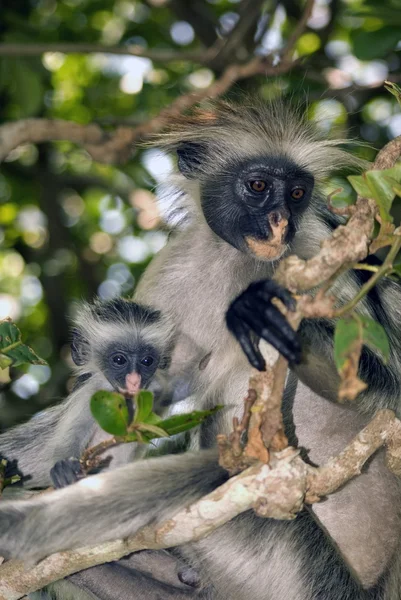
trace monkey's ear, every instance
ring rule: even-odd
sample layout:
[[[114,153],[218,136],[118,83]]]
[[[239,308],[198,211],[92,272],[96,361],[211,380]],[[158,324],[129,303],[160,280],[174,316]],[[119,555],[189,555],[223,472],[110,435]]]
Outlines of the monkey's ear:
[[[206,150],[203,144],[192,142],[183,142],[177,147],[178,165],[179,171],[186,177],[190,179],[196,178],[201,170],[202,166],[202,161]]]
[[[74,328],[72,331],[72,341],[70,346],[72,359],[77,366],[83,365],[88,362],[89,356],[89,344],[82,334],[78,329]]]

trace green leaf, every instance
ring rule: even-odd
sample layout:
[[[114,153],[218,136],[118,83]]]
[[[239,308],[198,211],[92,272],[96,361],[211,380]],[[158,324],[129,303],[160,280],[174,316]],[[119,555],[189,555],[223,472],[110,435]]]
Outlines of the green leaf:
[[[4,369],[12,365],[13,361],[12,359],[4,354],[0,353],[0,369]]]
[[[154,396],[152,392],[145,390],[140,390],[136,395],[134,400],[135,404],[135,410],[134,423],[138,423],[147,422],[152,413]]]
[[[358,176],[348,176],[348,180],[357,193],[359,195],[366,198],[370,198],[371,192],[370,188],[363,174]]]
[[[354,55],[360,60],[367,61],[384,57],[396,47],[400,39],[400,31],[399,27],[390,26],[386,26],[374,31],[359,30],[351,32],[351,37],[350,35]]]
[[[17,326],[8,319],[0,322],[0,368],[4,368],[8,366],[19,366],[26,363],[44,365],[48,363],[39,357],[30,347],[22,343],[21,337],[21,333]]]
[[[167,437],[170,435],[163,429],[155,425],[147,423],[141,423],[137,425],[137,429],[142,432],[148,432],[152,434],[155,434],[151,436],[153,437]]]
[[[399,182],[401,177],[400,166],[398,165],[390,169],[382,170],[370,170],[360,176],[349,176],[348,179],[353,187],[360,196],[373,199],[377,203],[382,221],[393,222],[390,212],[395,195],[399,195],[401,188]]]
[[[360,328],[358,322],[350,317],[346,319],[339,319],[336,324],[334,339],[334,359],[338,371],[342,370],[350,354],[354,348],[354,344],[360,340]]]
[[[384,362],[388,361],[390,350],[388,339],[384,329],[380,324],[368,317],[357,315],[354,317],[339,319],[336,325],[334,337],[334,358],[336,366],[340,373],[343,368],[351,353],[361,344],[365,345],[379,353]]]
[[[152,412],[146,419],[146,423],[149,424],[155,424],[155,425],[161,422],[162,420],[162,418],[158,415]]]
[[[163,420],[158,425],[171,436],[188,430],[200,424],[208,417],[222,408],[222,405],[218,405],[212,409],[204,411],[194,411],[190,413],[172,416],[167,419]]]
[[[120,394],[116,392],[102,391],[97,391],[92,397],[90,403],[90,408],[93,416],[103,430],[115,436],[123,436],[127,434],[127,429],[130,421],[127,404],[125,398]]]
[[[397,276],[401,278],[401,264],[395,264],[397,265],[393,265],[393,270]]]
[[[362,333],[363,343],[373,350],[378,351],[384,363],[387,362],[390,355],[390,348],[387,335],[383,327],[376,321],[368,317],[359,315],[358,317],[362,323]]]
[[[324,186],[323,192],[330,200],[331,205],[336,208],[343,208],[355,204],[356,199],[356,195],[355,191],[346,178],[338,177],[330,177]]]
[[[401,87],[396,84],[396,83],[388,81],[385,81],[385,86],[384,84],[385,89],[395,96],[399,104],[401,105]]]
[[[375,200],[379,208],[380,215],[383,221],[388,221],[392,222],[393,220],[389,213],[395,196],[393,188],[385,171],[374,170],[365,172],[369,187],[372,191],[371,197]]]

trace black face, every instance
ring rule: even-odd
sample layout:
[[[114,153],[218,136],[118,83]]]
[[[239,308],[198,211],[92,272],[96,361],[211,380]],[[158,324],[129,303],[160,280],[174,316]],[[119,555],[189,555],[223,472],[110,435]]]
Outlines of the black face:
[[[217,174],[203,187],[201,200],[206,221],[215,233],[240,251],[252,253],[264,260],[272,260],[279,258],[293,238],[300,220],[310,201],[314,184],[314,178],[309,172],[297,167],[289,158],[268,156],[228,165],[221,175]]]
[[[109,345],[100,357],[102,371],[108,380],[114,388],[127,389],[127,376],[137,373],[141,379],[140,388],[146,388],[153,376],[159,365],[160,360],[160,356],[157,350],[149,345],[140,345],[135,347],[131,347],[125,344],[115,342]]]

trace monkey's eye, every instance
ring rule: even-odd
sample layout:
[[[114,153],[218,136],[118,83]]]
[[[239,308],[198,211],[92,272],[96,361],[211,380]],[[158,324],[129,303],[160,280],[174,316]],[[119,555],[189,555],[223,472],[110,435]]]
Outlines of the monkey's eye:
[[[296,200],[298,200],[302,199],[305,194],[305,190],[302,188],[294,188],[291,193],[291,197]]]
[[[117,365],[120,366],[122,366],[127,363],[127,360],[125,356],[121,354],[117,354],[112,357],[112,361]]]
[[[248,184],[251,190],[257,193],[261,193],[261,192],[265,191],[267,185],[265,181],[261,180],[249,180]]]
[[[150,356],[146,356],[141,360],[141,364],[148,367],[152,365],[154,361],[154,359]]]

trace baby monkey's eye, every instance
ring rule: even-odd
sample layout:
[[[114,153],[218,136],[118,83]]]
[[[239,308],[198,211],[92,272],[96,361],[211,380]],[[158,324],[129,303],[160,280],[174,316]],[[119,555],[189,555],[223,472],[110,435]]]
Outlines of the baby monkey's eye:
[[[302,188],[294,188],[291,193],[291,197],[296,200],[300,200],[305,194],[305,190]]]
[[[116,365],[121,366],[127,363],[127,360],[125,356],[121,354],[115,354],[112,359],[113,361]]]
[[[144,357],[141,361],[141,364],[148,367],[152,365],[154,361],[154,359],[150,356],[146,356],[148,357]]]
[[[248,184],[252,191],[259,193],[264,191],[266,188],[266,182],[262,180],[249,180]]]

